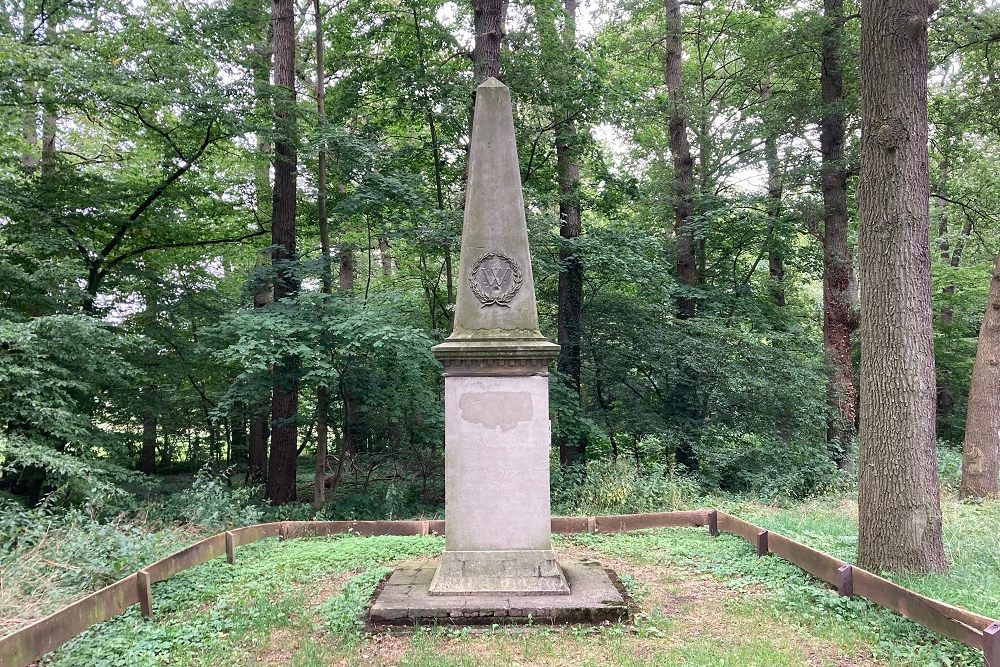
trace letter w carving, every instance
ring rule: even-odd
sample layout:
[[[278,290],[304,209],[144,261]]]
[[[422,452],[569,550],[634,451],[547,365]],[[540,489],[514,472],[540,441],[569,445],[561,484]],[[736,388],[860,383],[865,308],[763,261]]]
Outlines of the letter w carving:
[[[511,272],[510,266],[503,269],[497,267],[491,268],[487,267],[483,267],[482,271],[488,285],[496,289],[500,288]]]

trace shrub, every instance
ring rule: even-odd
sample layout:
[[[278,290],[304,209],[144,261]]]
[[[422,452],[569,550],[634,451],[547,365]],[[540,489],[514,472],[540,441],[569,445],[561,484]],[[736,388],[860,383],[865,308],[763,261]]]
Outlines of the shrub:
[[[164,504],[155,509],[154,515],[162,520],[193,524],[202,527],[208,532],[217,532],[232,527],[249,525],[260,522],[264,512],[261,506],[261,495],[259,487],[230,487],[227,480],[233,470],[229,469],[215,473],[206,465],[197,474],[190,488],[172,495]]]
[[[656,464],[646,464],[640,473],[633,464],[596,461],[584,465],[568,466],[554,469],[552,475],[552,505],[554,514],[585,514],[589,515],[667,511],[693,505],[699,496],[697,484],[689,477],[679,474],[678,469]]]

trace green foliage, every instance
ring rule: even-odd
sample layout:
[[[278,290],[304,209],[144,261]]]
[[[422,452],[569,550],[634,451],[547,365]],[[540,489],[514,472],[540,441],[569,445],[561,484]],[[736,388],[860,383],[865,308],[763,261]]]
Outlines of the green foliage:
[[[131,371],[116,354],[119,342],[109,330],[86,316],[53,315],[22,321],[0,322],[0,410],[0,487],[27,496],[31,502],[38,502],[44,494],[54,494],[62,499],[76,500],[107,497],[118,493],[118,484],[129,479],[124,471],[99,455],[115,448],[114,438],[97,427],[101,404],[111,391],[125,381]]]
[[[318,609],[319,616],[324,619],[330,631],[348,642],[357,641],[365,622],[363,613],[370,598],[379,583],[391,573],[390,568],[378,567],[366,571],[348,580],[337,595],[324,602]]]
[[[656,464],[647,464],[640,473],[633,464],[622,462],[616,463],[592,462],[584,466],[565,466],[554,469],[552,475],[552,499],[553,513],[561,515],[596,515],[667,511],[695,505],[699,494],[698,484],[689,477],[678,474],[677,470]]]
[[[351,612],[386,572],[379,563],[438,552],[442,546],[440,538],[356,537],[285,540],[269,539],[237,549],[237,562],[233,567],[220,558],[183,572],[153,587],[155,620],[142,620],[136,608],[88,631],[55,654],[52,667],[88,664],[128,667],[142,667],[166,664],[207,665],[224,663],[238,664],[270,646],[271,632],[291,626],[307,607],[304,591],[294,585],[306,581],[319,581],[358,569],[364,572],[346,585],[343,592],[321,606],[345,636],[355,633],[357,617]]]
[[[152,516],[161,520],[198,525],[207,532],[216,532],[261,522],[264,514],[260,489],[246,486],[233,488],[229,480],[232,470],[214,473],[206,466],[196,476],[188,489],[169,495],[164,502],[155,504]]]

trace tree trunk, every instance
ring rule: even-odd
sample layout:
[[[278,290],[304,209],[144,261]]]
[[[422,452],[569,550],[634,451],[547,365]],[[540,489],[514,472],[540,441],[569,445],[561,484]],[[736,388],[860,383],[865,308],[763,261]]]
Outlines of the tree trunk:
[[[246,480],[247,484],[264,484],[267,476],[268,447],[270,416],[270,392],[256,405],[251,406]],[[267,19],[267,13],[262,6],[256,23],[266,34],[266,40],[256,44],[253,53],[254,90],[258,103],[270,113],[270,75],[273,46],[273,27]],[[258,134],[256,147],[254,179],[257,218],[262,221],[271,214],[272,200],[270,177],[271,159],[271,146],[262,134]],[[269,284],[262,282],[253,297],[253,307],[258,310],[270,303],[272,297]],[[257,266],[259,271],[264,265],[259,258]]]
[[[290,264],[296,260],[295,224],[297,155],[294,143],[296,139],[295,98],[295,5],[292,0],[275,0],[272,7],[272,16],[274,41],[273,72],[275,99],[276,134],[272,207],[272,263],[274,267],[274,299],[276,303],[296,296],[299,286],[295,271]],[[279,504],[296,499],[297,427],[299,377],[299,361],[293,357],[286,357],[275,363],[273,371],[271,447],[265,493],[272,503]]]
[[[832,457],[842,469],[850,466],[850,444],[855,434],[857,399],[851,350],[851,335],[857,326],[853,264],[849,244],[849,225],[847,195],[848,166],[845,160],[846,126],[842,52],[844,35],[844,21],[843,0],[824,0],[826,26],[822,38],[821,80],[823,111],[820,126],[820,139],[822,166],[821,179],[824,213],[823,260],[824,346],[828,367],[827,397],[830,408],[827,424],[827,442]]]
[[[343,415],[342,456],[350,457],[356,454],[358,450],[358,432],[359,410],[358,401],[347,381],[342,379],[340,389],[343,407]],[[354,253],[350,247],[345,245],[340,248],[340,264],[339,287],[341,291],[349,293],[354,289],[355,271]]]
[[[327,386],[318,386],[316,391],[317,405],[317,443],[314,482],[314,493],[313,506],[318,509],[323,507],[325,499],[328,447],[328,417],[329,403]],[[332,294],[332,275],[329,230],[326,208],[327,199],[326,150],[325,145],[321,145],[318,155],[317,202],[317,214],[323,260],[323,294]],[[318,120],[321,131],[325,129],[325,47],[320,0],[314,0],[313,4],[316,29],[316,91]]]
[[[666,30],[665,82],[668,94],[670,109],[668,123],[669,138],[674,170],[674,229],[676,240],[676,274],[682,290],[694,289],[698,282],[694,235],[689,220],[693,212],[693,164],[687,132],[687,122],[682,77],[682,19],[679,0],[665,0]],[[695,301],[688,292],[682,292],[677,299],[677,313],[681,318],[695,315]]]
[[[930,275],[929,200],[927,101],[927,0],[889,0],[861,3],[862,158],[859,185],[859,267],[861,287],[861,356],[858,565],[873,572],[888,570],[938,572],[948,569],[943,546],[935,429],[935,380]]]
[[[989,296],[980,333],[969,396],[962,467],[961,497],[998,497],[998,475],[1000,471],[1000,254],[998,254],[990,284]]]
[[[579,398],[581,394],[581,336],[584,275],[582,261],[571,245],[581,235],[580,176],[579,137],[572,108],[566,105],[557,105],[555,140],[559,192],[560,234],[564,241],[560,248],[560,259],[562,266],[558,281],[558,341],[561,347],[558,362],[558,370],[564,375],[566,384]],[[576,48],[576,24],[577,0],[563,0],[563,28],[560,40],[555,34],[559,21],[552,25],[555,44],[562,44],[558,60],[570,68],[572,61],[570,57]],[[586,461],[586,438],[579,436],[573,438],[563,434],[559,440],[560,462],[564,465]],[[568,76],[561,76],[552,86],[557,94],[573,100],[572,88],[575,77],[571,71]]]
[[[143,424],[142,447],[139,464],[139,471],[145,474],[151,475],[156,473],[156,452],[157,430],[157,418],[155,413],[148,405],[143,417]],[[150,400],[148,394],[145,399]]]
[[[379,251],[380,263],[382,268],[383,276],[387,278],[391,277],[393,274],[392,254],[388,239],[384,234],[379,239]]]
[[[502,41],[505,34],[505,25],[508,0],[473,0],[475,41],[472,53],[474,67],[475,85],[490,77],[500,78],[500,54]]]
[[[775,305],[783,308],[786,304],[784,256],[780,239],[780,220],[782,212],[783,178],[778,147],[778,134],[773,128],[767,128],[765,136],[765,159],[767,170],[767,212],[769,221],[768,230],[768,259],[771,295]],[[762,96],[765,106],[770,102],[772,89],[770,77],[763,84]]]

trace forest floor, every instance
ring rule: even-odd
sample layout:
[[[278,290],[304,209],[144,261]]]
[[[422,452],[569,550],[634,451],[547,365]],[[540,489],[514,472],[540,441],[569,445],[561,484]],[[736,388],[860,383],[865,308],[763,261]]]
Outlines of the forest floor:
[[[476,630],[450,627],[368,633],[360,619],[373,589],[396,562],[434,557],[444,545],[441,537],[342,537],[280,541],[270,539],[238,549],[235,567],[219,558],[154,586],[155,620],[143,620],[135,608],[89,631],[47,658],[44,665],[80,667],[86,665],[298,665],[410,665],[414,666],[503,665],[720,665],[759,666],[806,665],[845,667],[855,665],[981,665],[981,655],[927,631],[897,615],[857,599],[845,599],[791,565],[773,556],[757,560],[750,545],[733,536],[710,537],[704,529],[666,529],[614,535],[559,536],[555,548],[567,557],[595,558],[616,571],[636,602],[637,612],[630,623],[589,627],[495,627]],[[1000,503],[968,504],[945,501],[946,531],[952,570],[947,576],[895,578],[907,586],[994,617],[1000,614]],[[752,503],[721,503],[727,510],[839,556],[852,559],[856,547],[855,508],[851,500],[827,499],[781,508]]]

